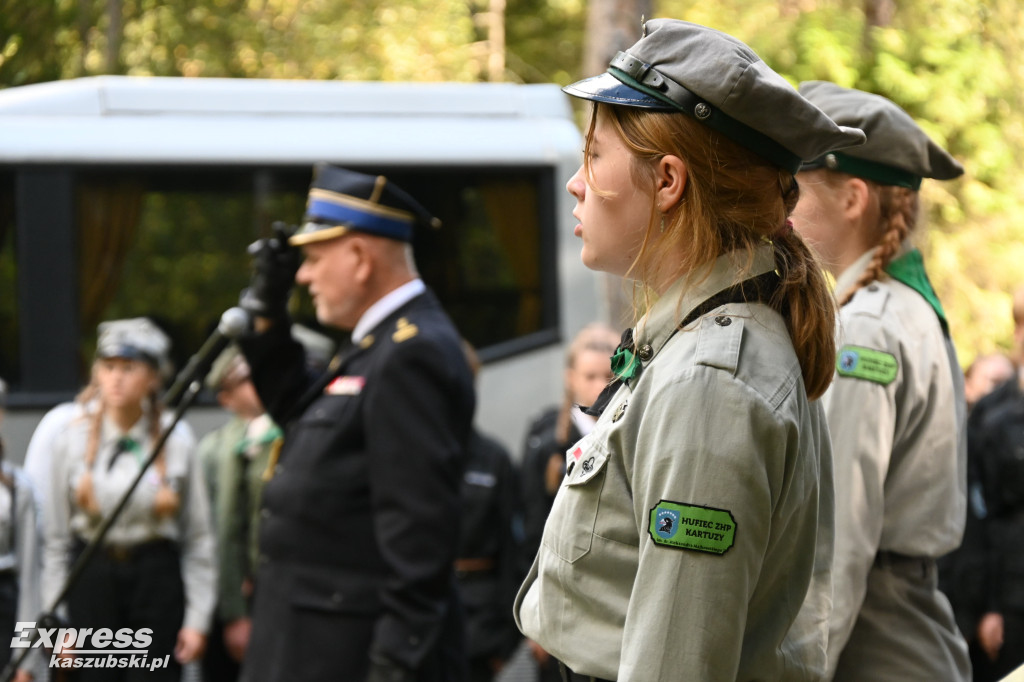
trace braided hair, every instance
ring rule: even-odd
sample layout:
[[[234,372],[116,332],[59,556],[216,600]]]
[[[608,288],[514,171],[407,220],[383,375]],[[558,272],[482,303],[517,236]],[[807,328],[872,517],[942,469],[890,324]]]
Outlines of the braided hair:
[[[885,278],[885,269],[897,254],[903,241],[908,237],[916,225],[919,211],[919,195],[916,191],[903,187],[878,184],[868,180],[863,180],[878,196],[880,237],[872,258],[868,266],[858,279],[846,290],[839,293],[838,300],[839,305],[845,305],[862,287]]]

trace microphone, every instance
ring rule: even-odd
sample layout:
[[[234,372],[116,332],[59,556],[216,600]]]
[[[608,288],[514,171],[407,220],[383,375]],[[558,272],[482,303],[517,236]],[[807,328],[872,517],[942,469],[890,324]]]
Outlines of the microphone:
[[[213,363],[230,342],[244,336],[251,328],[251,318],[248,312],[239,307],[232,307],[224,312],[215,330],[178,375],[164,397],[164,404],[171,407],[175,406],[188,386],[195,381],[201,381],[210,370]]]

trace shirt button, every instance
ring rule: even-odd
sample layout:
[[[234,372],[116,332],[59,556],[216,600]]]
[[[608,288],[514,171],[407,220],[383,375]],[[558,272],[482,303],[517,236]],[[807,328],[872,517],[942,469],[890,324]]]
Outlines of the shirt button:
[[[725,327],[731,325],[732,321],[730,317],[724,315],[720,315],[715,318],[715,322],[717,325]]]
[[[653,354],[653,349],[649,344],[645,344],[638,349],[638,354],[641,360],[646,362],[652,358]]]
[[[868,291],[873,293],[878,291],[878,287],[876,284],[872,284],[867,287]]]

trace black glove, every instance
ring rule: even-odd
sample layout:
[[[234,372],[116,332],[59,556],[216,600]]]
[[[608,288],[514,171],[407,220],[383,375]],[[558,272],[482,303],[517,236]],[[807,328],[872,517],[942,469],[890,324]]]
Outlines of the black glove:
[[[414,671],[408,669],[388,659],[371,655],[371,663],[366,682],[415,682],[417,677]]]
[[[296,228],[281,222],[275,222],[272,226],[274,237],[259,240],[248,246],[248,252],[252,256],[253,272],[249,287],[243,290],[240,297],[240,306],[253,315],[270,319],[284,319],[287,315],[287,307],[297,270],[300,264],[300,253],[298,249],[289,245],[288,240]]]

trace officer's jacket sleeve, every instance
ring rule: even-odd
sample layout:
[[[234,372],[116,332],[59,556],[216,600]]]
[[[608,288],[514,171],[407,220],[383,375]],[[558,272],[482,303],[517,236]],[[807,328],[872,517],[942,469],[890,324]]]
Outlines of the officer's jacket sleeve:
[[[834,670],[840,653],[847,643],[866,594],[868,575],[880,546],[885,510],[885,483],[893,450],[896,430],[898,378],[888,384],[837,374],[823,401],[832,438],[836,489],[834,581],[834,604],[828,644],[830,670]],[[888,335],[879,317],[868,314],[844,315],[841,347],[856,346],[899,356],[898,343]]]
[[[383,613],[377,623],[370,657],[384,657],[415,670],[438,638],[446,613],[459,537],[460,487],[473,406],[472,386],[467,367],[454,340],[447,346],[423,334],[394,346],[378,376],[366,388],[366,432],[371,495],[376,535],[382,557],[391,570],[380,591]]]
[[[786,492],[788,441],[795,426],[777,415],[766,399],[722,369],[696,365],[684,376],[649,395],[637,433],[636,459],[625,467],[632,470],[633,510],[640,539],[638,569],[626,614],[618,680],[672,680],[731,681],[738,675],[750,613],[765,596],[756,591],[771,536],[791,529],[772,527],[773,512]],[[651,511],[663,501],[726,510],[735,521],[734,544],[722,555],[661,545],[652,540]],[[788,548],[781,545],[773,551],[794,552],[803,550],[795,538]]]
[[[293,411],[315,379],[306,368],[305,353],[301,344],[292,338],[288,324],[278,322],[261,334],[239,340],[238,344],[252,370],[252,381],[266,410],[276,422],[284,427],[290,418],[297,415]]]

